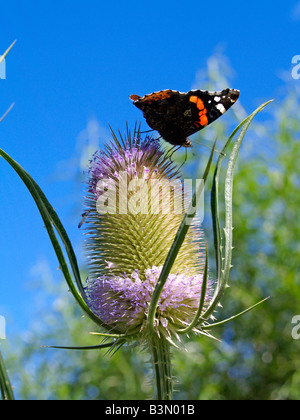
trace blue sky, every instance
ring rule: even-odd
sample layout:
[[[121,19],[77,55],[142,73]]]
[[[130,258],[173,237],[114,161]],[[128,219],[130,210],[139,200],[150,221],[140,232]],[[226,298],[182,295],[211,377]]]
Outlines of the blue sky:
[[[82,238],[77,226],[80,215],[80,189],[76,189],[72,180],[74,173],[70,168],[70,161],[77,154],[78,140],[83,139],[88,122],[95,118],[99,123],[100,137],[107,131],[108,123],[123,130],[126,119],[131,125],[142,116],[128,98],[129,93],[144,94],[167,88],[185,91],[195,87],[196,76],[200,69],[206,68],[208,58],[218,49],[223,51],[235,72],[231,87],[241,89],[241,100],[248,112],[265,100],[273,98],[283,85],[282,74],[290,72],[292,56],[299,54],[300,4],[296,1],[273,3],[265,0],[248,2],[224,1],[127,1],[19,1],[11,0],[0,5],[1,26],[0,54],[17,38],[16,44],[6,60],[7,71],[5,80],[0,80],[0,115],[15,101],[15,107],[0,126],[0,146],[23,166],[41,186],[66,226],[69,234],[79,252]],[[0,314],[8,317],[10,330],[26,328],[33,300],[28,284],[32,276],[32,267],[46,259],[56,278],[60,277],[50,243],[32,199],[12,169],[1,158],[0,163]],[[53,175],[58,172],[66,178],[57,180]]]

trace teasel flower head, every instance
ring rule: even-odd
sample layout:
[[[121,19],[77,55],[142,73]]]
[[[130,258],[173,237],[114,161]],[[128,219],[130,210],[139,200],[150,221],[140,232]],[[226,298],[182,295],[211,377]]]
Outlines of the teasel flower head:
[[[96,153],[92,159],[89,174],[85,213],[81,224],[85,224],[87,237],[86,246],[89,257],[89,278],[83,284],[74,250],[66,231],[54,209],[37,183],[17,162],[0,148],[0,154],[17,173],[31,194],[39,210],[69,289],[82,309],[101,329],[97,334],[105,337],[105,341],[95,346],[75,347],[47,346],[47,347],[75,349],[108,348],[113,351],[129,341],[143,344],[144,348],[150,351],[156,383],[157,399],[172,399],[173,382],[172,378],[170,344],[177,345],[183,335],[193,332],[209,336],[212,328],[221,326],[246,313],[266,301],[266,298],[235,315],[214,323],[210,322],[228,286],[233,246],[233,222],[232,200],[234,168],[242,141],[254,117],[268,105],[269,100],[241,122],[229,137],[222,150],[217,161],[212,181],[211,198],[211,211],[213,226],[216,272],[213,297],[212,286],[208,278],[208,246],[203,247],[201,229],[186,223],[189,217],[195,222],[194,202],[204,186],[197,187],[187,211],[182,206],[186,193],[181,184],[178,170],[167,153],[162,151],[158,142],[148,137],[142,139],[138,131],[132,138],[129,129],[125,138],[119,138],[112,132],[113,139],[102,152]],[[230,153],[224,180],[224,225],[222,230],[218,205],[221,165],[229,146],[239,131]],[[207,180],[215,150],[214,144],[203,175],[203,182]],[[4,380],[3,389],[13,399],[8,380]],[[61,242],[65,249],[69,266],[65,258]],[[114,341],[106,342],[107,337],[111,337]],[[2,369],[4,379],[7,373]],[[101,332],[104,327],[108,332]]]
[[[129,335],[144,341],[148,339],[147,320],[150,302],[164,263],[184,215],[185,208],[184,204],[189,198],[184,190],[177,167],[162,149],[158,141],[148,137],[142,139],[138,132],[132,138],[129,131],[125,137],[118,138],[113,132],[113,140],[100,152],[95,153],[90,163],[86,209],[85,227],[87,236],[86,243],[89,265],[89,276],[85,290],[90,308],[103,322],[107,329]],[[201,295],[204,267],[204,256],[202,232],[198,227],[192,225],[182,245],[159,298],[155,317],[154,330],[157,337],[164,337],[173,342],[179,339],[178,331],[187,327],[193,319],[199,306]],[[212,287],[208,287],[205,292],[204,303],[209,300]]]

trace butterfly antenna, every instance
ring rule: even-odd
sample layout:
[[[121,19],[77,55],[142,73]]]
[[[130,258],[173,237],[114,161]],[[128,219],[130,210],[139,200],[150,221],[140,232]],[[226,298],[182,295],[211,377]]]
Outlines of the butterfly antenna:
[[[177,151],[182,147],[181,145],[177,147],[176,145],[174,146],[169,150],[173,152],[167,157],[169,158],[171,162],[173,162],[171,158],[172,158],[173,154]]]
[[[78,228],[82,228],[81,227],[85,222],[86,219],[91,212],[91,210],[89,210],[85,211],[82,215],[82,218],[79,224],[78,223]]]
[[[165,155],[166,158],[170,157],[168,156],[170,152],[171,153],[173,151],[176,146],[172,146],[169,150],[168,149]],[[162,137],[160,137],[156,140],[158,140]]]

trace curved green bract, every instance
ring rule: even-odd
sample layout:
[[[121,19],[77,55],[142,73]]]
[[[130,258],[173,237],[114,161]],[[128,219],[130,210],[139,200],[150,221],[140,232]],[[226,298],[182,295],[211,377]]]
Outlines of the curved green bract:
[[[233,229],[232,220],[232,201],[233,187],[234,167],[242,141],[254,117],[266,107],[272,101],[268,101],[256,109],[253,113],[240,123],[230,136],[227,141],[218,160],[213,178],[213,184],[211,194],[211,206],[214,235],[214,244],[216,256],[217,284],[214,296],[208,308],[202,316],[207,319],[213,312],[220,302],[225,290],[228,285],[229,275],[231,267],[232,249],[232,233]],[[225,177],[225,215],[224,238],[221,234],[218,203],[218,189],[220,170],[222,161],[227,150],[235,135],[241,128],[241,130],[235,142],[229,158],[228,164]],[[224,255],[223,252],[223,242],[224,244]]]
[[[1,352],[0,353],[0,393],[3,400],[14,400],[14,396],[12,387],[7,373],[3,358]]]
[[[38,185],[28,173],[14,160],[5,152],[0,148],[0,154],[11,166],[16,172],[24,183],[32,196],[39,210],[58,260],[65,279],[74,297],[80,306],[94,322],[105,327],[105,324],[97,317],[92,313],[84,299],[84,292],[81,280],[76,257],[69,238],[62,224],[55,211]],[[53,228],[54,226],[59,235],[66,250],[75,280],[75,283],[72,278],[61,247]]]

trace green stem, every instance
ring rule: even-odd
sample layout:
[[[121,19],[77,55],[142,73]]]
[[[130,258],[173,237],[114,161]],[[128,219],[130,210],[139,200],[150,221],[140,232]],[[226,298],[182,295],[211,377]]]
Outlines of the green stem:
[[[6,370],[3,358],[1,352],[0,353],[0,396],[1,394],[3,400],[14,400],[14,396],[11,384]]]
[[[150,343],[150,349],[152,358],[154,374],[154,378],[156,383],[157,399],[160,400],[172,400],[173,390],[173,385],[171,368],[171,364],[170,345],[167,340],[163,337],[159,338],[157,336],[151,338]]]

